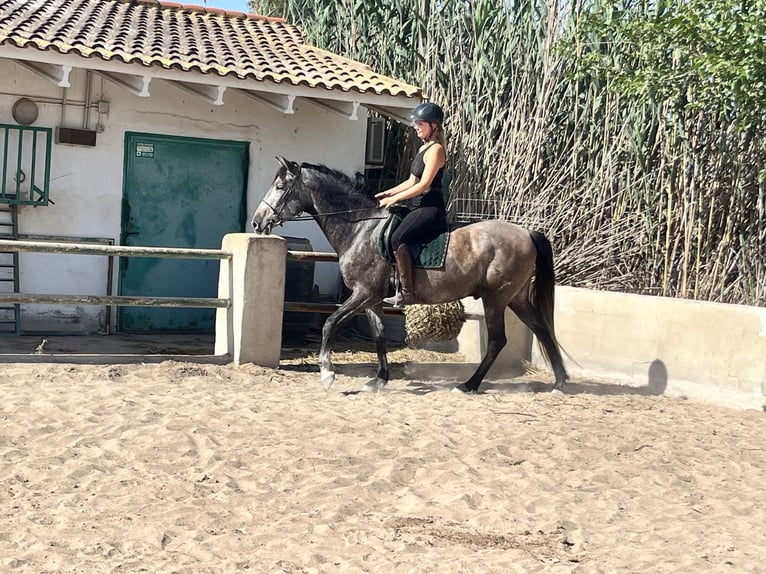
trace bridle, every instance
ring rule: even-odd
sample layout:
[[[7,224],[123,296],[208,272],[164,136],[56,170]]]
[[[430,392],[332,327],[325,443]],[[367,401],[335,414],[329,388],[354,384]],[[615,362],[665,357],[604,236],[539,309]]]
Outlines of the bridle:
[[[263,204],[270,208],[277,220],[273,226],[280,226],[285,222],[279,215],[284,208],[289,198],[296,190],[295,185],[289,186],[285,185],[282,193],[275,204],[271,205],[265,198],[261,200]],[[364,208],[352,209],[330,212],[319,213],[312,215],[300,216],[299,214],[288,221],[305,221],[314,219],[316,217],[325,217],[349,214],[373,210],[378,210],[377,206]],[[362,218],[354,221],[359,221],[379,219],[385,219],[384,215],[372,217]]]
[[[281,225],[283,222],[279,214],[283,209],[287,202],[291,193],[295,192],[295,186],[287,186],[285,185],[282,193],[278,199],[275,205],[271,205],[264,197],[261,202],[271,209],[277,220],[276,225]]]

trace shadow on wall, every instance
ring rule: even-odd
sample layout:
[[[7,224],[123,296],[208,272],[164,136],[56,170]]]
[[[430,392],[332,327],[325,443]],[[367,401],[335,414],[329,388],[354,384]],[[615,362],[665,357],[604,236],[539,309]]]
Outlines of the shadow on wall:
[[[661,360],[656,359],[649,365],[648,376],[648,389],[650,394],[663,395],[667,387],[668,377],[667,368]]]

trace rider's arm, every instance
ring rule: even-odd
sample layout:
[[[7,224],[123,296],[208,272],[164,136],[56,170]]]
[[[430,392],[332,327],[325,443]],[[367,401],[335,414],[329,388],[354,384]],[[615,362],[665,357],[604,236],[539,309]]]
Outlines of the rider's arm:
[[[446,163],[446,154],[444,149],[439,143],[427,150],[424,159],[425,166],[423,174],[419,182],[415,176],[412,176],[405,182],[388,191],[388,195],[384,196],[380,203],[381,207],[387,207],[396,203],[424,193],[431,185],[437,173]]]
[[[413,186],[417,182],[417,178],[411,174],[409,178],[401,183],[394,187],[379,193],[374,196],[375,198],[379,199],[392,196]]]

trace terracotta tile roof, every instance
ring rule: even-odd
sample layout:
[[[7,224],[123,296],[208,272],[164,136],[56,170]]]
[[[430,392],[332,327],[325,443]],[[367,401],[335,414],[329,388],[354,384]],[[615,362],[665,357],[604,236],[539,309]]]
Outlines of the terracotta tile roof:
[[[248,80],[268,80],[300,86],[374,94],[414,97],[420,95],[419,88],[376,73],[367,66],[305,44],[300,29],[281,19],[218,9],[147,0],[0,0],[0,44],[31,48],[150,67],[159,67]]]

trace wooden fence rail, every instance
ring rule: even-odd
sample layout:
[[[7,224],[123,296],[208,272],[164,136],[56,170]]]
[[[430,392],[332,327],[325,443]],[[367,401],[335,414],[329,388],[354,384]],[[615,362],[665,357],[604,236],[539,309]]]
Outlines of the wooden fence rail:
[[[57,254],[148,257],[202,259],[231,259],[231,253],[218,249],[202,249],[101,245],[38,241],[0,240],[0,252],[27,252]],[[227,298],[208,298],[176,297],[92,295],[0,293],[0,304],[51,304],[74,305],[120,306],[175,307],[208,308],[228,308],[232,303]]]
[[[47,294],[0,293],[0,304],[36,304],[69,305],[123,306],[174,307],[209,308],[227,308],[230,304],[230,300],[221,298],[203,298],[136,296],[107,296],[85,295]]]
[[[99,245],[81,243],[9,240],[0,240],[0,251],[29,252],[55,254],[122,256],[139,257],[186,258],[205,259],[231,259],[231,253],[218,249],[165,248],[159,247]],[[230,306],[230,300],[223,298],[153,297],[50,294],[0,293],[0,304],[51,304],[74,305],[167,307],[221,308]],[[338,260],[337,254],[330,252],[287,251],[288,258],[301,261],[313,261],[334,262]],[[339,305],[296,302],[285,302],[286,311],[332,313]],[[392,310],[389,314],[401,314],[401,310]]]
[[[203,259],[231,259],[231,253],[218,249],[199,249],[132,246],[100,245],[77,243],[44,242],[30,241],[0,240],[0,251],[7,251],[88,255],[100,255],[146,257],[186,258]]]

